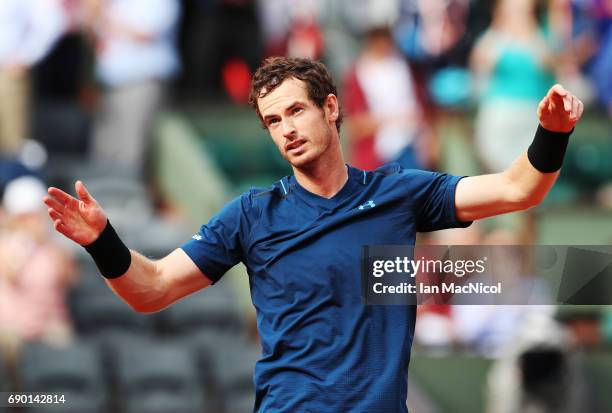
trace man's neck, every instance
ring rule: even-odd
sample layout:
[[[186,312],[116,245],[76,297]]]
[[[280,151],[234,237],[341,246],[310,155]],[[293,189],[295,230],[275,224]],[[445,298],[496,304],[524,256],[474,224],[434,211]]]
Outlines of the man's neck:
[[[331,159],[326,162],[322,158],[313,165],[310,165],[306,168],[293,168],[296,179],[303,188],[310,192],[325,198],[331,198],[337,194],[348,180],[348,169],[343,160],[342,155],[339,158]]]

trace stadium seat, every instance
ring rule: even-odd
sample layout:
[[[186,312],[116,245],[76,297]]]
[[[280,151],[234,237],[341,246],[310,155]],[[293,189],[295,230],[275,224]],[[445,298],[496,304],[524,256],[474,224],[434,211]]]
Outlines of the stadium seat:
[[[250,405],[248,412],[252,410],[254,400],[253,375],[253,368],[261,353],[260,348],[252,343],[248,337],[241,331],[216,331],[212,329],[201,329],[195,333],[181,338],[185,346],[190,348],[195,356],[199,372],[199,378],[206,391],[210,406],[214,406],[214,411],[234,413],[234,407],[236,413],[243,411],[237,407]],[[247,399],[244,403],[239,401]]]
[[[161,258],[171,252],[190,238],[193,234],[179,223],[170,223],[154,215],[144,228],[136,233],[131,238],[134,244],[129,246],[135,249],[147,257],[157,258]]]
[[[226,400],[225,413],[252,413],[255,401],[254,393],[250,392],[244,394],[234,395]]]
[[[209,329],[220,332],[226,331],[237,332],[243,328],[244,322],[239,312],[237,303],[230,288],[218,285],[185,298],[166,309],[160,314],[164,331],[182,336],[195,334],[204,329]]]
[[[77,260],[78,264],[79,275],[78,282],[72,288],[71,293],[77,297],[101,295],[109,295],[113,294],[101,275],[92,258],[83,250],[79,255]]]
[[[1,353],[0,354],[0,392],[5,392],[9,390],[8,372]],[[2,411],[1,407],[0,411]]]
[[[218,361],[214,360],[220,357],[220,353],[230,351],[234,343],[238,341],[241,342],[245,340],[241,333],[228,334],[227,332],[220,332],[208,329],[203,329],[194,334],[178,338],[184,345],[192,351],[196,359],[200,375],[200,380],[208,387],[214,388],[215,390],[220,390],[221,383],[217,376],[216,371]]]
[[[73,321],[77,332],[85,337],[105,341],[105,336],[124,331],[148,335],[153,334],[155,325],[155,315],[138,314],[113,293],[100,274],[92,259],[88,255],[79,259],[80,275],[78,282],[70,291],[68,297],[70,317]]]
[[[38,343],[34,343],[26,346],[18,363],[18,378],[21,390],[31,392],[55,392],[67,395],[66,404],[41,406],[27,411],[40,412],[48,412],[52,411],[90,413],[104,412],[108,398],[97,351],[94,347],[86,343],[76,343],[63,347],[53,347]]]
[[[194,354],[177,342],[162,342],[149,340],[141,341],[140,345],[123,346],[117,349],[115,362],[116,376],[124,411],[128,413],[200,413],[205,410],[206,402],[204,392],[199,383]]]
[[[260,348],[247,340],[238,338],[226,343],[223,348],[217,349],[217,353],[211,358],[216,376],[220,383],[227,400],[236,396],[251,395],[254,401],[253,372],[255,364],[261,355]]]
[[[152,334],[154,330],[154,317],[150,315],[140,314],[136,312],[119,298],[109,291],[109,293],[104,295],[86,295],[74,297],[72,307],[72,314],[77,331],[81,334],[89,336],[93,336],[117,330],[125,331],[138,332],[144,334]]]
[[[64,103],[56,101],[50,101],[48,102],[38,101],[34,108],[32,119],[32,134],[35,140],[40,141],[51,154],[61,154],[84,155],[87,153],[92,122],[91,117],[86,111],[77,105]]]
[[[146,189],[144,185],[135,179],[127,179],[121,176],[108,176],[104,177],[93,177],[84,181],[89,191],[104,208],[114,226],[127,243],[132,234],[137,234],[142,231],[153,217],[153,208]]]

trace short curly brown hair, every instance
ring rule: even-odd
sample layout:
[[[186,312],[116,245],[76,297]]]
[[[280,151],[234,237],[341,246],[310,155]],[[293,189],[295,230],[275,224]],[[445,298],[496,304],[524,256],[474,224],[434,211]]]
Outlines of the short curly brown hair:
[[[266,128],[265,124],[257,103],[258,99],[264,97],[270,93],[287,79],[292,78],[298,79],[306,83],[308,98],[320,108],[323,108],[325,101],[329,94],[333,94],[338,97],[337,89],[332,78],[327,69],[322,63],[313,60],[301,58],[277,57],[272,57],[266,59],[256,72],[253,78],[249,98],[249,104],[256,112],[264,128]],[[340,108],[340,113],[338,118],[335,123],[339,132],[343,118],[342,108]]]

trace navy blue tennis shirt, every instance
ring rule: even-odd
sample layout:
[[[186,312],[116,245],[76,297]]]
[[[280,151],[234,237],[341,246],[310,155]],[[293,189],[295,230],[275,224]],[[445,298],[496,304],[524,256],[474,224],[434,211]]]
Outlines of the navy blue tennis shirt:
[[[207,277],[216,282],[235,264],[242,261],[248,269],[252,300],[257,312],[257,321],[262,344],[262,359],[255,365],[256,412],[365,412],[372,413],[407,412],[407,373],[415,323],[416,308],[412,306],[373,306],[362,303],[360,266],[362,245],[414,245],[416,232],[468,226],[469,222],[458,222],[455,211],[455,189],[461,177],[419,170],[404,170],[392,163],[371,173],[348,166],[349,178],[341,190],[330,199],[313,194],[301,187],[293,176],[283,178],[268,189],[253,189],[229,203],[182,248]]]

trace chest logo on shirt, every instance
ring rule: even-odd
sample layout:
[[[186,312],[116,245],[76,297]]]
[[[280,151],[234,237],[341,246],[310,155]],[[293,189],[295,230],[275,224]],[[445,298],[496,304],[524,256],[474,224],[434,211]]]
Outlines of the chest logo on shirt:
[[[363,210],[367,208],[374,208],[376,205],[374,201],[372,200],[368,200],[367,202],[363,204],[358,207],[359,210]]]
[[[199,234],[196,234],[192,236],[193,239],[199,241],[200,241],[204,238]]]

